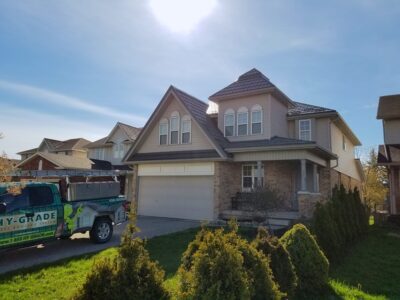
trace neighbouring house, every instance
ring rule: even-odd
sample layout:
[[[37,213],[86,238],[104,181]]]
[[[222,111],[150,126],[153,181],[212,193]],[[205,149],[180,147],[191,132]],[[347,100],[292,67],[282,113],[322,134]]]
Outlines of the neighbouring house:
[[[121,182],[121,193],[127,196],[128,200],[132,199],[131,191],[133,191],[133,175],[128,165],[122,163],[122,159],[135,141],[140,132],[141,128],[134,127],[120,122],[118,122],[107,136],[96,141],[86,145],[87,153],[88,158],[92,160],[98,160],[109,162],[113,170],[120,170],[122,175],[118,178]]]
[[[400,94],[380,97],[377,115],[377,119],[383,120],[384,145],[379,145],[378,160],[378,164],[381,165],[386,166],[388,171],[389,187],[389,210],[390,214],[400,214]]]
[[[122,160],[124,156],[132,145],[136,139],[140,132],[141,128],[134,127],[120,122],[118,122],[107,136],[96,141],[88,144],[85,146],[88,151],[88,158],[108,161],[112,164],[114,169],[127,169],[127,165],[123,164]]]
[[[283,198],[285,210],[297,212],[297,216],[311,217],[315,202],[329,198],[333,185],[343,184],[348,188],[360,187],[363,177],[360,161],[355,159],[354,148],[362,144],[336,110],[293,101],[278,88],[264,75],[255,68],[239,77],[236,81],[209,97],[218,112],[206,113],[210,105],[171,85],[168,89],[124,159],[126,163],[133,166],[135,183],[133,194],[140,215],[203,220],[215,220],[233,211],[232,199],[240,193],[251,192],[256,186],[268,185],[279,191]]]
[[[36,152],[36,153],[19,163],[16,167],[21,170],[27,171],[36,170],[85,170],[96,169],[96,163],[86,157],[68,155],[51,153],[47,152]],[[109,168],[111,169],[111,165]]]
[[[87,152],[85,146],[91,142],[87,140],[82,138],[67,139],[69,140],[62,141],[46,138],[44,138],[40,144],[39,147],[19,152],[18,154],[21,156],[21,161],[23,161],[30,157],[39,152],[56,154],[72,156],[77,157],[87,157]]]

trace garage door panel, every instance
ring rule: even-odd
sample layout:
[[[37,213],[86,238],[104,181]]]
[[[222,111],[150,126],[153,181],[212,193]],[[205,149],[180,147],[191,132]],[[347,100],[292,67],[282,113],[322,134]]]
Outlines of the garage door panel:
[[[138,211],[139,215],[202,220],[208,220],[213,219],[213,176],[171,176],[167,177],[161,176],[151,176],[149,177],[139,177],[139,200]]]

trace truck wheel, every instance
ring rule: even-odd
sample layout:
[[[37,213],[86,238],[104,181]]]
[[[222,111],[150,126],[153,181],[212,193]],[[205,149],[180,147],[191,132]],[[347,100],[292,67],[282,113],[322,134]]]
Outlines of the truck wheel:
[[[113,233],[113,228],[112,224],[110,220],[106,218],[101,218],[96,220],[90,232],[90,238],[93,242],[98,243],[104,243],[108,242],[111,238]]]

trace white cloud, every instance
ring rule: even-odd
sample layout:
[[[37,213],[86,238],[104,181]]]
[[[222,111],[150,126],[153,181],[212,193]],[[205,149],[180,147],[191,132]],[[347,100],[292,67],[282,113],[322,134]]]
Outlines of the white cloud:
[[[88,101],[66,95],[61,94],[53,91],[32,86],[23,84],[0,80],[0,89],[29,97],[44,102],[50,103],[59,106],[69,107],[78,110],[88,112],[94,114],[101,115],[118,119],[127,120],[134,122],[143,123],[147,120],[143,117],[125,113],[114,110],[111,108],[92,104]]]
[[[8,113],[2,114],[0,132],[3,132],[4,138],[0,140],[0,153],[5,151],[8,156],[14,158],[20,158],[16,153],[28,149],[37,147],[44,137],[62,140],[81,137],[94,141],[107,135],[112,128],[113,124],[96,124],[92,122],[86,122],[73,120],[58,116],[34,112],[9,106],[1,108]]]

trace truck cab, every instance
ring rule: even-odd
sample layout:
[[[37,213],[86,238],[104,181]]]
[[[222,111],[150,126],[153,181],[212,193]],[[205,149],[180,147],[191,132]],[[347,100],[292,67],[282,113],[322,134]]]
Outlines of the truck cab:
[[[53,183],[44,183],[30,182],[25,184],[13,183],[0,185],[0,249],[20,246],[22,245],[42,243],[50,239],[61,238],[66,238],[77,232],[83,233],[89,231],[91,240],[97,243],[105,243],[111,239],[113,232],[113,225],[126,221],[125,202],[125,197],[109,193],[112,183],[82,183],[70,184],[75,192],[71,199],[62,199],[58,185]]]

